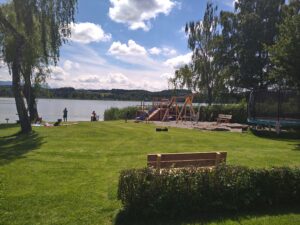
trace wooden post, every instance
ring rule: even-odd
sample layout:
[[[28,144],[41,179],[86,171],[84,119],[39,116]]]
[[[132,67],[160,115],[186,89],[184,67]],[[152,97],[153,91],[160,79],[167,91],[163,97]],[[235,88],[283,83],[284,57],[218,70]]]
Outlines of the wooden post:
[[[220,152],[216,152],[215,166],[217,167],[219,165],[220,161],[220,154],[221,156]]]
[[[161,164],[160,166],[161,162],[161,154],[157,154],[156,165],[157,170],[160,171],[160,170]]]

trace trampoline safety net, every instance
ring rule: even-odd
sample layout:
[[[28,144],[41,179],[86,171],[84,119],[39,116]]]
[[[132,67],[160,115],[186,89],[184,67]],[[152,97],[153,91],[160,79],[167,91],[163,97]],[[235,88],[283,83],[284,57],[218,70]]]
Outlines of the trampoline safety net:
[[[248,122],[251,124],[270,126],[274,125],[279,122],[282,127],[300,127],[300,90],[282,90],[274,91],[262,90],[257,91],[253,91],[251,92],[248,104]]]

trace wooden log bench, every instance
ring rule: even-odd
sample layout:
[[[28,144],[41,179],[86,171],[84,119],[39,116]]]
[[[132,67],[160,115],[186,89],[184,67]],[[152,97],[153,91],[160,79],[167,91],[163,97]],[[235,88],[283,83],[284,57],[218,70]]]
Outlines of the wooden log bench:
[[[229,123],[232,118],[232,115],[220,114],[219,114],[217,119],[217,123]]]
[[[195,153],[170,153],[152,154],[148,154],[147,159],[147,166],[150,167],[157,169],[173,168],[192,167],[213,167],[217,166],[221,163],[226,163],[227,152],[197,152]]]

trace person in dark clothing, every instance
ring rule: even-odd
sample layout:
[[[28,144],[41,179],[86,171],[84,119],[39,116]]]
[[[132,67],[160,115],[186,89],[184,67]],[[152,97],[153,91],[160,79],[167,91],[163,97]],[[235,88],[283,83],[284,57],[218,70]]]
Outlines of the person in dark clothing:
[[[97,115],[95,111],[92,112],[91,121],[97,121]]]
[[[129,111],[127,111],[125,119],[126,124],[127,122],[127,121],[129,118]]]
[[[63,112],[63,118],[64,122],[67,122],[67,118],[68,114],[67,108],[65,108]]]

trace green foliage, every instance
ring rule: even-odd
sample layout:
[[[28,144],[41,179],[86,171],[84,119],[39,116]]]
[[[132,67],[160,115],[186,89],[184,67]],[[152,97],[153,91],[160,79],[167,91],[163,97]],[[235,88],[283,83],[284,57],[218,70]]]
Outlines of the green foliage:
[[[146,217],[159,216],[167,218],[194,216],[204,213],[213,212],[239,211],[255,209],[262,209],[280,206],[297,205],[300,200],[300,168],[251,169],[246,167],[230,166],[221,166],[215,170],[191,168],[180,169],[171,171],[165,170],[158,174],[156,170],[148,169],[139,169],[125,170],[121,172],[119,180],[118,193],[118,198],[122,201],[125,211],[131,215],[136,216],[141,218]]]
[[[225,82],[233,88],[245,88],[249,89],[264,88],[277,82],[270,79],[269,72],[272,67],[270,60],[270,55],[267,48],[268,47],[274,44],[278,31],[278,24],[281,22],[282,10],[285,0],[240,0],[235,2],[235,12],[221,12],[220,17],[220,23],[222,27],[222,40],[220,49],[222,73],[225,73],[226,78]]]
[[[227,163],[257,168],[276,166],[299,166],[300,158],[300,140],[287,135],[283,136],[267,133],[268,137],[250,133],[212,132],[201,132],[194,130],[171,128],[168,132],[156,133],[154,124],[135,123],[120,121],[96,122],[82,122],[75,125],[55,127],[34,127],[35,135],[24,137],[16,135],[19,129],[17,125],[0,124],[0,185],[0,191],[4,194],[0,196],[0,223],[6,225],[41,224],[45,225],[58,224],[87,225],[87,224],[124,225],[126,221],[119,223],[114,222],[118,213],[122,208],[121,202],[117,200],[117,189],[120,170],[131,168],[143,168],[146,164],[146,155],[152,153],[173,152],[228,151]],[[188,216],[181,221],[161,221],[159,217],[157,223],[148,222],[148,219],[140,219],[136,224],[126,223],[132,225],[238,225],[242,224],[253,225],[261,224],[268,225],[298,224],[300,217],[299,211],[294,211],[283,209],[272,214],[259,210],[257,214],[230,214],[227,218],[217,214],[213,214],[211,220],[207,222],[200,220],[191,222]]]
[[[188,36],[188,46],[193,52],[191,65],[186,65],[175,72],[175,77],[172,82],[177,83],[181,86],[186,86],[190,89],[200,93],[205,93],[207,96],[207,100],[210,105],[213,100],[213,95],[217,90],[218,76],[217,65],[215,62],[216,41],[218,34],[217,28],[218,22],[218,18],[216,14],[218,8],[212,4],[214,3],[208,2],[206,8],[204,15],[203,20],[194,22],[190,22],[186,24],[185,30]]]
[[[132,107],[118,108],[113,107],[105,111],[104,114],[104,119],[105,121],[116,120],[122,120],[128,118],[126,119],[132,119],[136,118],[137,107]],[[127,118],[127,113],[128,113],[128,117]]]
[[[280,24],[279,29],[279,33],[277,42],[273,46],[269,47],[271,55],[271,61],[275,66],[272,72],[275,78],[280,86],[285,86],[300,87],[300,78],[299,74],[300,68],[300,16],[299,12],[300,8],[300,1],[295,1],[285,8],[285,16],[284,21]]]
[[[247,105],[245,101],[242,102],[238,104],[225,104],[219,105],[219,104],[208,106],[201,106],[200,109],[200,121],[216,121],[219,114],[227,114],[232,115],[232,119],[231,122],[242,123],[246,123],[247,121]]]
[[[7,64],[12,75],[13,80],[14,96],[16,101],[16,105],[22,132],[27,133],[31,132],[31,126],[24,100],[25,93],[30,114],[32,120],[37,117],[37,109],[35,99],[35,92],[31,83],[31,78],[37,82],[45,80],[45,76],[49,72],[48,68],[49,64],[57,64],[60,54],[59,50],[62,44],[71,33],[71,25],[74,20],[75,11],[76,11],[77,0],[13,0],[0,5],[0,42],[1,56],[3,60]],[[26,91],[23,93],[21,87],[21,77],[25,81]],[[38,70],[34,78],[32,76],[35,69]]]

